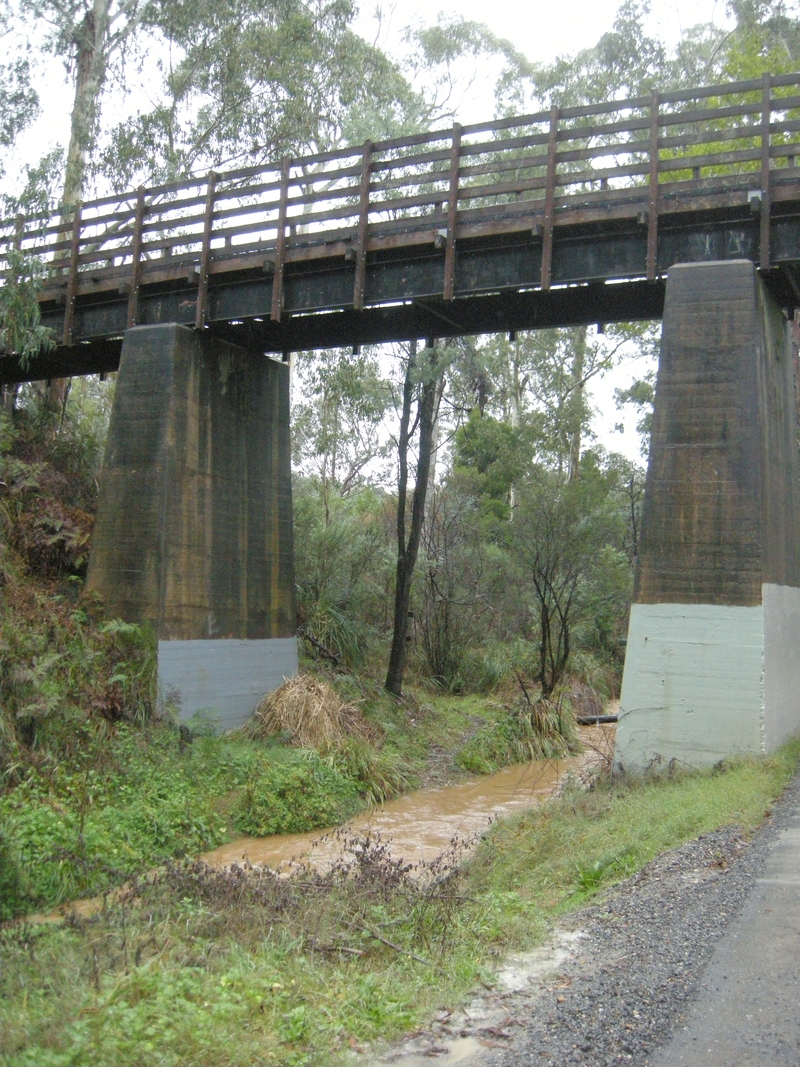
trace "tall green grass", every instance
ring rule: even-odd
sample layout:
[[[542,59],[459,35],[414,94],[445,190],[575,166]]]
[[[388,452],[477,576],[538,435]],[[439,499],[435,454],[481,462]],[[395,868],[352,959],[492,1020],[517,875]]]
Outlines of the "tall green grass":
[[[739,761],[716,771],[610,783],[585,794],[573,790],[540,808],[496,824],[467,865],[459,869],[455,852],[432,866],[416,882],[376,844],[350,842],[350,865],[324,876],[302,871],[288,880],[238,870],[222,876],[194,866],[173,868],[97,918],[38,928],[13,927],[0,932],[0,1060],[7,1067],[177,1065],[283,1064],[292,1067],[345,1062],[355,1047],[392,1038],[420,1024],[433,1010],[452,1006],[479,981],[489,982],[499,952],[535,944],[559,917],[666,849],[724,825],[737,824],[748,834],[758,825],[798,764],[800,744],[794,743],[773,757]]]

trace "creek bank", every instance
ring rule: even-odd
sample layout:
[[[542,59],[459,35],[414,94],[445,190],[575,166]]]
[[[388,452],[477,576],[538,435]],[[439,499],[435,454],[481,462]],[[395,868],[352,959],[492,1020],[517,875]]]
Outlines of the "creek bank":
[[[602,896],[596,903],[571,914],[538,952],[512,958],[498,971],[492,988],[483,989],[458,1011],[440,1014],[428,1027],[373,1059],[364,1060],[365,1067],[393,1064],[416,1067],[432,1062],[479,1067],[604,1067],[621,1063],[647,1067],[683,1021],[703,985],[705,970],[719,940],[740,912],[762,871],[769,848],[800,802],[800,777],[796,776],[759,830],[749,840],[735,827],[724,827],[664,853]],[[518,976],[509,989],[508,973]]]
[[[583,774],[598,757],[593,747],[582,756],[512,765],[487,776],[474,777],[437,788],[418,790],[371,808],[345,823],[347,835],[379,837],[394,858],[413,864],[432,860],[448,849],[454,839],[474,841],[489,827],[493,819],[518,812],[555,793],[567,775]],[[299,834],[277,834],[264,837],[241,837],[201,855],[203,861],[217,868],[239,863],[277,867],[298,862],[326,867],[339,858],[342,849],[341,836],[335,832],[313,831]],[[583,728],[582,737],[591,743],[599,731]]]

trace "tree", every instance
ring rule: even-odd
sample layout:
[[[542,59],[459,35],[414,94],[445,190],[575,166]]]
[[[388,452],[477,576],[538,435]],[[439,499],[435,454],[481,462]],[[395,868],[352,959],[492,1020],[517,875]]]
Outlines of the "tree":
[[[296,466],[315,479],[321,490],[326,516],[330,516],[330,496],[333,491],[344,496],[363,483],[365,469],[385,458],[391,446],[387,440],[381,440],[381,428],[390,398],[389,383],[382,378],[376,358],[366,352],[351,354],[349,350],[330,350],[320,353],[299,355],[296,366],[297,383],[303,397],[293,410],[293,445]]]
[[[431,494],[422,536],[422,572],[416,595],[418,605],[417,620],[423,657],[430,677],[445,690],[453,691],[464,686],[463,667],[469,646],[476,641],[479,627],[484,627],[487,608],[483,570],[483,548],[481,524],[476,521],[474,503],[451,485],[435,489]]]
[[[401,697],[407,658],[407,640],[411,587],[422,534],[435,424],[442,392],[441,383],[449,353],[445,349],[440,355],[432,342],[419,353],[416,342],[411,342],[403,383],[398,444],[398,493],[396,533],[397,551],[392,639],[385,688],[395,696]],[[418,433],[417,454],[409,515],[409,466],[412,439]]]
[[[590,464],[581,477],[570,481],[554,472],[539,468],[527,483],[521,495],[520,514],[512,529],[512,545],[520,566],[520,570],[533,598],[535,612],[538,617],[538,680],[543,698],[549,698],[563,676],[569,660],[573,630],[585,613],[592,577],[603,558],[621,556],[620,562],[628,563],[617,546],[621,536],[620,516],[609,497],[609,484],[594,464]]]
[[[456,432],[454,440],[454,475],[456,480],[476,498],[481,515],[499,520],[511,518],[512,489],[532,463],[533,449],[523,430],[485,414],[475,408],[470,414],[469,418]]]
[[[209,6],[196,0],[170,0],[152,14],[149,26],[170,44],[161,63],[163,78],[160,98],[149,112],[116,125],[103,157],[104,171],[115,183],[129,184],[146,176],[171,181],[201,167],[273,161],[282,157],[327,150],[347,141],[384,137],[416,119],[423,98],[413,91],[397,67],[380,49],[367,43],[350,28],[357,9],[351,0],[229,0]]]
[[[19,133],[26,128],[39,112],[39,97],[31,83],[31,65],[27,56],[20,56],[8,62],[0,64],[0,146],[7,148],[11,147]],[[0,5],[0,40],[7,45],[12,44],[12,12],[8,0],[4,0]],[[4,173],[3,164],[0,160],[0,176]]]

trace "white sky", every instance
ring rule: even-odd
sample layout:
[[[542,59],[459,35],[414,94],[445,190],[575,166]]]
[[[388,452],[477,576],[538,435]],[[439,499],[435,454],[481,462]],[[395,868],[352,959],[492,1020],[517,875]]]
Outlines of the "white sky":
[[[356,27],[368,40],[375,40],[390,53],[400,51],[402,28],[415,22],[432,23],[443,6],[446,13],[485,23],[496,35],[507,38],[533,61],[547,62],[559,55],[569,55],[594,44],[604,32],[610,29],[621,0],[492,0],[453,0],[445,7],[432,0],[363,0]],[[52,61],[39,67],[38,79],[43,108],[41,118],[20,139],[6,162],[8,178],[5,186],[12,184],[22,164],[37,162],[49,149],[68,140],[71,93],[60,62]],[[646,368],[630,363],[617,371],[593,382],[592,394],[598,413],[594,428],[602,445],[638,460],[639,444],[635,429],[636,415],[616,411],[613,399],[614,387],[624,387]],[[649,24],[653,32],[668,44],[677,43],[683,30],[702,22],[725,23],[724,3],[719,0],[652,0]],[[477,79],[458,104],[458,116],[461,122],[479,122],[493,117],[492,78]],[[149,105],[147,85],[143,83],[123,100],[105,101],[106,116],[113,107],[117,120]],[[614,432],[614,424],[624,422],[625,433]],[[381,12],[380,23],[375,18],[376,10]]]

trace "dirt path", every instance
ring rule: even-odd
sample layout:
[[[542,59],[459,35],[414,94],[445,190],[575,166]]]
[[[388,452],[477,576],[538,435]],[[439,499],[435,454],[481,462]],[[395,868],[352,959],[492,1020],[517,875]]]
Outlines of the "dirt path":
[[[551,945],[511,962],[499,975],[495,988],[478,996],[459,1013],[440,1017],[427,1032],[391,1050],[376,1063],[396,1063],[411,1067],[434,1062],[479,1067],[561,1067],[580,1064],[595,1067],[623,1063],[641,1067],[796,1067],[800,1062],[800,856],[795,846],[800,832],[800,779],[796,779],[775,807],[775,813],[749,843],[728,827],[664,854],[591,907],[575,914]],[[771,892],[782,913],[764,899]],[[746,952],[738,952],[749,929]]]

